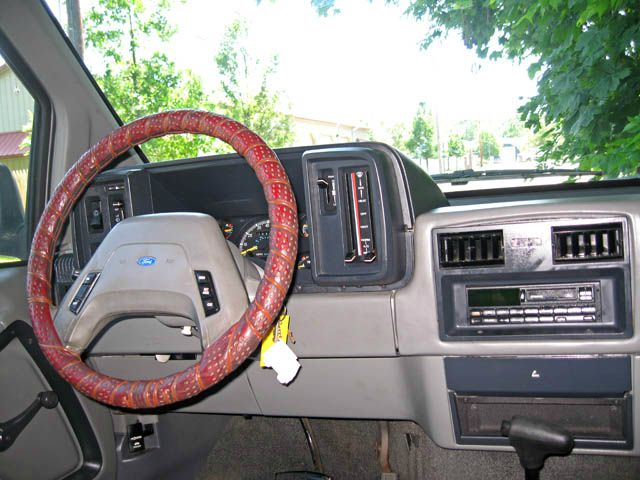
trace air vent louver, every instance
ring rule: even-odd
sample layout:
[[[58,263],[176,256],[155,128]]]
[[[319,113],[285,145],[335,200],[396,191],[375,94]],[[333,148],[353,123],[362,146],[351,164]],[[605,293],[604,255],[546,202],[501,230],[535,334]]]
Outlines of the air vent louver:
[[[500,230],[493,231],[483,231],[448,233],[439,234],[438,239],[440,259],[440,267],[468,267],[494,265],[504,265],[504,249],[503,232]]]
[[[553,251],[554,262],[578,262],[601,261],[623,258],[623,231],[621,222],[611,224],[585,225],[573,227],[552,227]]]

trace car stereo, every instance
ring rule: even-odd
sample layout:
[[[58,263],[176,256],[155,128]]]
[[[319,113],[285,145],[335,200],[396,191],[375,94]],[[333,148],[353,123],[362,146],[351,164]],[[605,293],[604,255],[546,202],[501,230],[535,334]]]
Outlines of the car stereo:
[[[494,325],[517,324],[545,324],[560,323],[564,324],[579,323],[596,323],[602,321],[599,282],[592,283],[516,286],[499,286],[487,288],[467,288],[466,295],[468,319],[468,325],[481,325],[489,327]]]

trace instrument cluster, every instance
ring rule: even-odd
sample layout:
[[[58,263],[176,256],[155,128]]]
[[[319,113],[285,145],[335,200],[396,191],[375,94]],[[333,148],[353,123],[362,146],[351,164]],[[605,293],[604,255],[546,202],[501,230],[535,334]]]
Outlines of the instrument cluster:
[[[269,252],[270,221],[267,216],[260,216],[225,218],[217,220],[226,239],[238,246],[242,255],[249,258],[260,266],[264,266]],[[306,216],[302,213],[299,218],[299,242],[298,249],[297,270],[310,270],[311,266],[309,238],[310,231]]]

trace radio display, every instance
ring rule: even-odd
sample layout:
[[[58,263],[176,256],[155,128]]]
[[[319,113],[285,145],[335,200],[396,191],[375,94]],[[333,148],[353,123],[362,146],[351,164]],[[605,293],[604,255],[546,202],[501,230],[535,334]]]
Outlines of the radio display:
[[[502,306],[518,306],[521,304],[520,299],[520,288],[497,288],[495,289],[470,289],[467,291],[469,307]]]

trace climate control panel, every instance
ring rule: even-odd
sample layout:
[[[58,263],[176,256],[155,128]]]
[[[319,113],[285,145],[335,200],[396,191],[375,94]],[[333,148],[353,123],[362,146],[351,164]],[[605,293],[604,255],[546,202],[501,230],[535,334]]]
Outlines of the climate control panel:
[[[302,157],[307,211],[311,232],[311,268],[314,282],[325,287],[335,287],[341,291],[350,287],[373,289],[387,288],[401,281],[406,272],[407,239],[400,223],[402,219],[401,204],[397,202],[397,183],[393,181],[395,174],[389,153],[372,146],[365,147],[332,148],[306,151]]]

